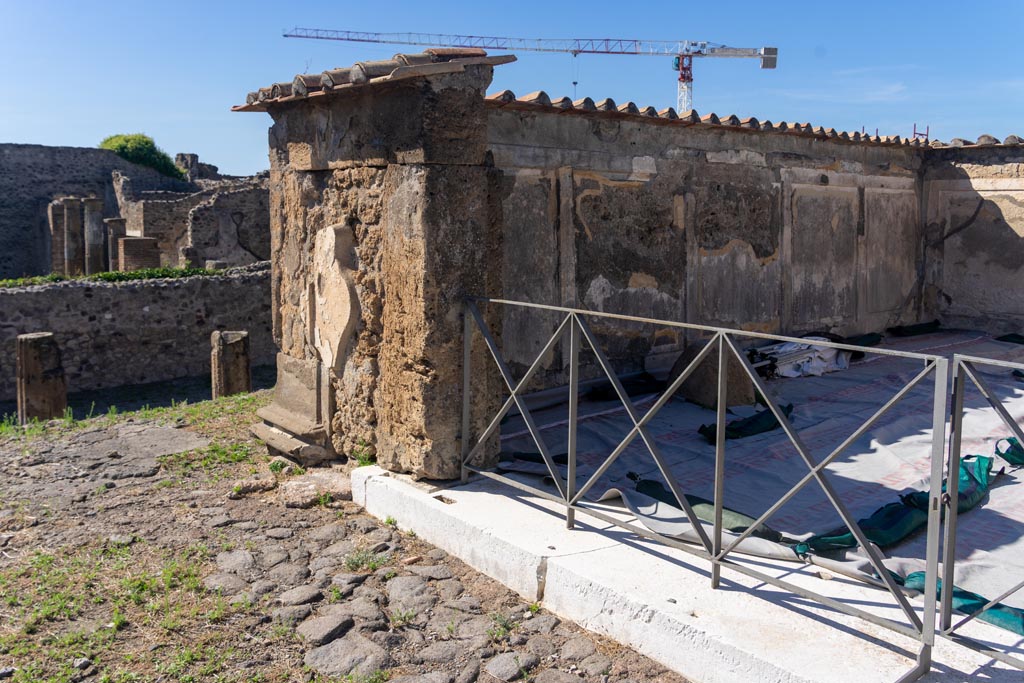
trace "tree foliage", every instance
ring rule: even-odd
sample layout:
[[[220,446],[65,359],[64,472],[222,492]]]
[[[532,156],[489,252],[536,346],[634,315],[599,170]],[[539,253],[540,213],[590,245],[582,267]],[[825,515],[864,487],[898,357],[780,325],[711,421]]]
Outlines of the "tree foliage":
[[[100,143],[99,148],[110,150],[130,162],[151,168],[162,174],[173,178],[184,179],[185,175],[184,171],[175,165],[171,157],[157,146],[152,138],[142,133],[134,134],[118,134],[107,137]]]

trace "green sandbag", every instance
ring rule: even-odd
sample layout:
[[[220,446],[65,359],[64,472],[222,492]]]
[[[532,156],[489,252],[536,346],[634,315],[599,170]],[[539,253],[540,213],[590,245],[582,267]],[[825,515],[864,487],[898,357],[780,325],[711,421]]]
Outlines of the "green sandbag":
[[[770,431],[780,427],[780,424],[771,410],[766,409],[748,417],[727,423],[725,430],[726,439],[738,439]],[[698,431],[710,444],[715,445],[717,433],[716,423],[701,425]],[[779,406],[783,414],[788,417],[793,413],[793,405]]]
[[[1005,342],[1024,345],[1024,335],[1019,334],[1015,333],[1011,333],[995,338],[996,341]]]
[[[911,325],[893,327],[887,329],[888,334],[898,337],[909,337],[932,333],[937,331],[940,326],[940,320],[935,320],[930,322]]]
[[[856,522],[868,539],[882,548],[896,544],[927,523],[928,516],[926,512],[899,502],[888,504],[878,509],[869,517]],[[797,545],[795,549],[798,554],[806,554],[808,550],[825,551],[856,547],[858,544],[854,534],[844,526],[830,532],[812,537],[805,542]]]
[[[977,616],[977,620],[985,622],[1020,635],[1024,636],[1024,610],[1011,607],[1002,603],[997,603]],[[953,585],[952,604],[954,610],[966,615],[972,614],[986,605],[990,601],[979,595]],[[925,572],[913,572],[907,576],[903,583],[905,587],[916,591],[923,592],[925,587]],[[941,580],[937,579],[937,592],[941,597],[942,585]]]
[[[661,482],[656,480],[636,479],[636,490],[640,493],[679,509],[679,503],[675,497]],[[744,514],[727,508],[723,508],[722,517],[724,529],[733,533],[742,533],[757,520]],[[684,496],[693,509],[698,519],[704,522],[714,524],[714,506],[713,502],[694,495],[685,494]],[[781,542],[782,534],[761,523],[750,535],[775,542]]]
[[[996,454],[1012,465],[1019,466],[1024,465],[1024,449],[1016,437],[1010,437],[996,442]],[[1006,441],[1008,445],[1004,450],[999,447],[1000,441]]]
[[[980,503],[987,493],[990,487],[990,477],[993,459],[986,456],[970,456],[961,460],[959,471],[957,511],[961,513],[968,511]],[[928,491],[918,491],[901,497],[902,501],[908,505],[927,512],[930,498]],[[942,491],[946,492],[946,482],[943,481]]]

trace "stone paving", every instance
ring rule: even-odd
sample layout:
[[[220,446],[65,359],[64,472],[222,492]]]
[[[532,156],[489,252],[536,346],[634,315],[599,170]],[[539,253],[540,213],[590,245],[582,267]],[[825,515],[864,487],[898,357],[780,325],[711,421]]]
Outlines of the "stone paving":
[[[202,586],[241,606],[234,627],[239,644],[230,666],[242,672],[292,671],[278,680],[426,683],[462,683],[531,680],[541,683],[619,683],[649,681],[675,683],[683,679],[641,655],[558,618],[445,553],[390,524],[370,517],[347,498],[347,470],[322,468],[303,475],[257,455],[233,467],[175,471],[172,459],[156,457],[185,448],[203,449],[210,440],[181,424],[161,426],[145,422],[124,422],[29,446],[0,442],[0,571],[38,552],[105,542],[132,543],[138,548],[178,549],[199,543],[212,548],[202,574]],[[86,668],[72,680],[87,680],[95,669]],[[0,670],[10,664],[0,649]]]

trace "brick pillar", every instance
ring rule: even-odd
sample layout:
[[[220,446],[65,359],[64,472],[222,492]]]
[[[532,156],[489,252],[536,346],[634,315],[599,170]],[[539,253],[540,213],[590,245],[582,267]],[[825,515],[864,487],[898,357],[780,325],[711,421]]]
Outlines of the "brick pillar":
[[[108,263],[108,271],[116,271],[120,270],[119,240],[126,236],[126,219],[122,218],[110,218],[104,219],[107,229]]]
[[[88,198],[83,202],[84,214],[85,271],[87,275],[106,271],[106,263],[107,258],[105,240],[105,228],[102,217],[103,211],[103,200],[96,198]]]
[[[160,268],[160,257],[158,243],[156,238],[135,237],[124,237],[119,239],[119,266],[121,271],[131,271],[149,268]]]
[[[247,331],[214,331],[211,335],[211,359],[212,395],[213,399],[239,393],[252,391],[250,366],[249,335]]]
[[[64,274],[69,278],[85,274],[85,263],[84,240],[82,217],[82,200],[78,198],[64,198],[62,202],[64,206],[64,239],[65,267]]]
[[[51,272],[62,276],[65,272],[64,235],[64,206],[61,199],[56,199],[48,205],[47,211],[51,240]]]
[[[16,340],[16,383],[18,418],[20,424],[24,425],[34,419],[45,420],[63,416],[67,405],[67,386],[59,349],[52,333],[43,332],[19,335]]]

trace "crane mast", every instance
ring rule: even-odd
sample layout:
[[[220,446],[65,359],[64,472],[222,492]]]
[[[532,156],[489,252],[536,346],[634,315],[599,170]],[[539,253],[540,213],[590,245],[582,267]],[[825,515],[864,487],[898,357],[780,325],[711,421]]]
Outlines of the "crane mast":
[[[673,57],[673,68],[678,73],[677,108],[682,113],[693,108],[693,61],[694,57],[709,58],[759,58],[761,69],[776,69],[778,51],[776,47],[736,48],[706,41],[661,41],[602,38],[538,39],[448,34],[418,33],[384,33],[295,27],[283,34],[285,38],[299,38],[353,42],[441,47],[469,47],[481,49],[579,54],[607,54]]]

